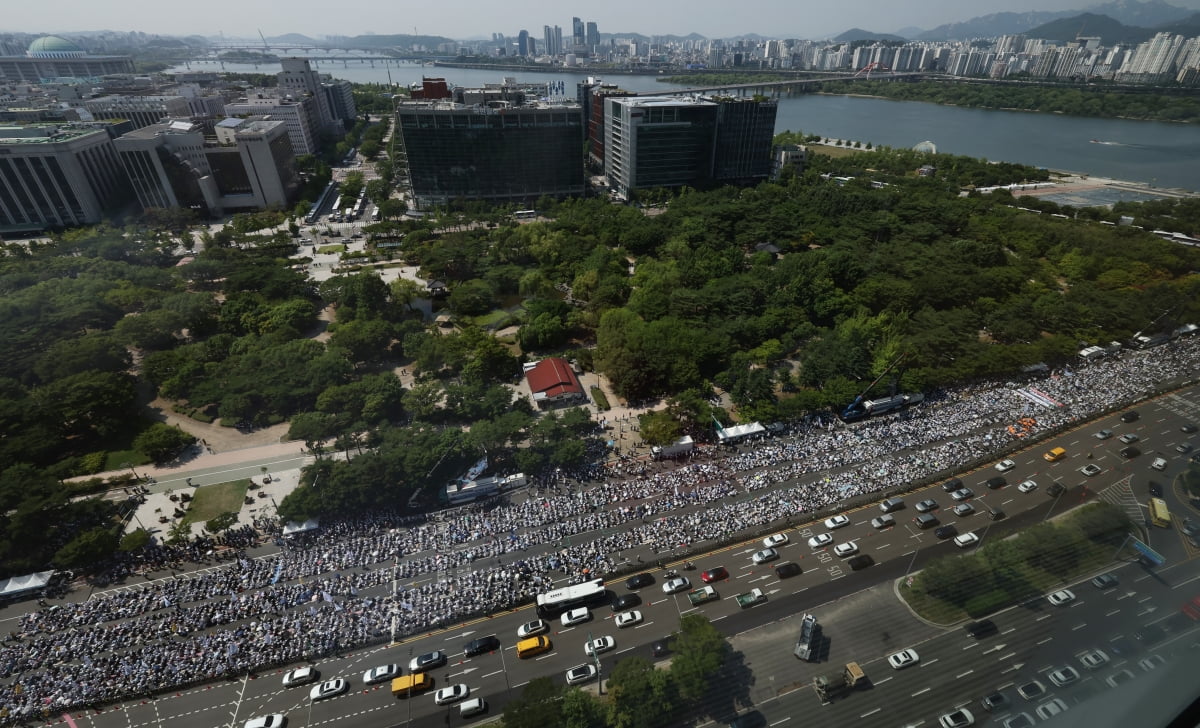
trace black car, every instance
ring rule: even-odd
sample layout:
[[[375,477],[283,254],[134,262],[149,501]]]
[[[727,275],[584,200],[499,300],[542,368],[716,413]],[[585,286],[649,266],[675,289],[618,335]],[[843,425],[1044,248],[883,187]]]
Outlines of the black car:
[[[798,563],[792,562],[785,562],[776,565],[774,569],[776,576],[781,579],[786,578],[800,574],[802,570]]]
[[[1140,414],[1136,411],[1129,411],[1122,414],[1120,418],[1122,422],[1129,423],[1134,422],[1140,419]]]
[[[985,710],[992,712],[1006,709],[1012,703],[1005,693],[997,691],[984,697],[981,702]]]
[[[986,480],[986,486],[990,489],[998,489],[1006,486],[1007,482],[1006,478],[1002,476],[995,476]]]
[[[1065,491],[1065,487],[1059,482],[1054,482],[1047,488],[1046,492],[1049,497],[1057,497]]]
[[[874,563],[873,557],[868,554],[859,554],[848,559],[846,563],[852,571],[856,571],[867,568],[873,565]]]
[[[958,490],[964,487],[963,482],[958,478],[953,478],[943,483],[941,487],[944,491],[948,493]]]
[[[1197,426],[1190,423],[1188,423],[1183,425],[1179,430],[1184,433],[1189,434],[1197,432]]]
[[[652,643],[652,652],[655,658],[660,658],[671,654],[670,643],[672,638],[668,637],[669,638],[663,638]]]
[[[1159,624],[1152,624],[1144,627],[1134,633],[1134,638],[1142,644],[1148,646],[1156,644],[1166,637],[1166,630]]]
[[[1161,484],[1155,481],[1149,481],[1149,491],[1152,496],[1159,497],[1163,497],[1163,489]]]
[[[625,583],[627,588],[631,590],[639,589],[654,584],[655,579],[651,573],[641,573],[628,578]]]
[[[935,531],[935,536],[940,539],[945,539],[953,537],[958,534],[957,528],[951,524],[939,527]]]
[[[618,596],[612,600],[611,604],[613,612],[617,612],[630,609],[641,604],[643,599],[637,594],[631,593]]]
[[[1132,446],[1128,446],[1120,450],[1119,453],[1124,459],[1131,459],[1139,456],[1141,453],[1140,449]]]
[[[465,644],[463,648],[465,655],[469,657],[493,651],[499,649],[501,645],[500,640],[494,635],[475,639]]]
[[[965,627],[967,633],[976,639],[981,639],[994,634],[998,633],[998,628],[994,622],[987,619],[968,623]]]
[[[728,723],[728,728],[765,728],[767,721],[764,715],[758,711],[752,711],[752,712],[736,717]]]

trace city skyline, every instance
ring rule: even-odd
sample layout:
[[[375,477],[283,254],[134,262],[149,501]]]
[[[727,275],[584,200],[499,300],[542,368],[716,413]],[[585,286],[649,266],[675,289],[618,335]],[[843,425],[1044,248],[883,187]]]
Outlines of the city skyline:
[[[295,32],[316,38],[330,35],[405,34],[437,35],[455,39],[489,37],[493,32],[515,36],[523,28],[539,39],[543,24],[569,26],[572,15],[597,23],[604,33],[640,33],[644,35],[686,35],[694,32],[711,38],[756,34],[768,37],[826,39],[854,27],[889,34],[907,27],[928,28],[998,12],[1081,10],[1097,3],[1092,0],[1022,0],[999,7],[983,0],[940,0],[903,4],[881,0],[867,0],[851,5],[800,7],[786,0],[760,0],[752,17],[743,7],[713,0],[669,0],[649,5],[622,0],[595,7],[552,6],[523,0],[497,4],[468,0],[447,11],[443,6],[383,6],[369,0],[352,0],[339,6],[336,16],[330,16],[328,5],[311,0],[293,0],[284,19],[273,6],[253,5],[242,7],[233,17],[223,16],[207,5],[173,6],[171,14],[164,14],[160,3],[143,0],[121,0],[106,4],[73,0],[59,0],[51,17],[39,4],[21,4],[8,9],[1,32],[72,33],[131,30],[173,36],[202,35],[253,38],[260,31],[269,37]],[[1200,11],[1200,0],[1171,0],[1170,5]],[[137,27],[121,27],[115,20],[137,18]]]

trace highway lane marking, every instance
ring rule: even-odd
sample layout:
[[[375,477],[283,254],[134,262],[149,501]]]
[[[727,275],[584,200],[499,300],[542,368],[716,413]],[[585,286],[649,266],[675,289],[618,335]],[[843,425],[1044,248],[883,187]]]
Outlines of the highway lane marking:
[[[809,587],[804,587],[794,592],[792,592],[793,595],[797,595],[803,592],[808,590]]]
[[[922,667],[926,667],[927,666],[935,663],[939,661],[940,658],[933,658],[922,663]]]
[[[1113,616],[1119,613],[1122,609],[1118,608],[1104,614],[1106,615],[1103,616],[1109,617]]]
[[[637,646],[632,646],[634,647],[630,647],[620,650],[619,650],[614,654],[620,654],[636,649]]]
[[[1013,627],[1000,633],[1003,635],[1006,635],[1015,632],[1017,628]]]
[[[1045,639],[1037,642],[1036,644],[1038,645],[1042,645],[1047,643],[1053,640],[1053,637],[1049,637]]]
[[[1157,611],[1157,606],[1152,605],[1137,613],[1137,617],[1145,616]]]
[[[777,726],[782,724],[790,720],[792,718],[789,716],[775,722],[769,724],[769,726]]]
[[[1171,587],[1172,589],[1176,589],[1183,586],[1191,583],[1195,581],[1200,580],[1200,575],[1187,579]]]
[[[505,671],[503,670],[499,670],[480,676],[480,679],[485,679],[492,676],[503,673]]]
[[[1001,674],[1005,674],[1020,669],[1020,666],[1015,665],[1007,668],[1001,671]]]
[[[649,622],[645,622],[636,626],[635,629],[640,629],[655,624],[653,623],[655,622],[651,621]]]
[[[1080,629],[1087,627],[1087,623],[1082,623],[1072,628],[1072,631],[1076,631]]]
[[[1004,660],[1009,659],[1015,656],[1017,652],[1011,652],[996,659],[1000,660]]]
[[[932,687],[927,687],[923,689],[916,692],[912,694],[912,697],[916,697],[923,694],[931,691]]]
[[[515,684],[511,687],[516,688],[522,687],[528,684],[529,680],[521,683]]]
[[[1054,615],[1050,614],[1044,614],[1044,615],[1037,617],[1035,621],[1042,621],[1050,618]]]
[[[956,679],[960,679],[969,675],[973,673],[974,672],[973,668],[966,671],[966,672],[956,675]]]
[[[878,707],[861,715],[860,714],[860,718],[866,718],[876,713],[881,712],[882,708]]]
[[[961,648],[963,651],[975,648],[979,646],[978,643],[967,644],[966,646]]]
[[[546,659],[549,657],[553,656],[555,654],[553,652],[534,658],[538,661]]]

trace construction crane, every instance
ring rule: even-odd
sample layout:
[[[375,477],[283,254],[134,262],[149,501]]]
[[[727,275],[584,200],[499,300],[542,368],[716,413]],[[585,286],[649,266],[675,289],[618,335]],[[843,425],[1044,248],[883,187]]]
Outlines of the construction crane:
[[[264,49],[269,52],[270,48],[269,44],[266,40],[264,35],[260,29],[257,30],[264,44]]]
[[[875,415],[881,414],[924,401],[921,393],[895,395],[884,399],[876,400],[865,400],[866,395],[893,369],[901,363],[908,356],[908,352],[904,352],[894,359],[842,412],[840,416],[844,421],[852,421]]]

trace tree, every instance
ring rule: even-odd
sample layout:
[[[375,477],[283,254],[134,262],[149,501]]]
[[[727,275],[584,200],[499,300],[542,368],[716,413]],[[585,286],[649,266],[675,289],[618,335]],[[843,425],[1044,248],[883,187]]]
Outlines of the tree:
[[[99,526],[83,532],[71,539],[54,555],[52,562],[57,568],[68,569],[76,569],[85,568],[109,558],[119,545],[120,539],[114,528],[110,526]]]
[[[495,304],[493,291],[485,281],[476,279],[464,282],[454,287],[447,300],[447,305],[455,315],[470,316],[483,314],[491,311]]]
[[[603,703],[590,693],[577,688],[569,688],[563,693],[561,714],[564,728],[604,728],[606,724],[605,719],[605,709]]]
[[[551,726],[562,725],[563,702],[562,697],[563,692],[550,678],[540,677],[532,680],[525,686],[520,698],[512,701],[505,706],[503,721],[505,728],[544,728]]]
[[[651,728],[672,723],[671,719],[679,705],[678,695],[669,673],[655,669],[653,663],[643,657],[629,657],[618,662],[609,679],[608,686],[610,696],[607,725],[613,728]]]
[[[693,701],[701,699],[707,691],[710,679],[721,667],[729,650],[729,645],[708,619],[702,615],[690,614],[682,618],[680,632],[674,637],[672,647],[674,654],[670,670],[671,677],[677,686],[680,695],[684,700]]]
[[[126,534],[121,539],[119,543],[119,550],[126,553],[134,552],[148,545],[151,540],[151,535],[145,528],[139,528]]]
[[[231,527],[238,522],[238,512],[226,512],[218,515],[205,523],[205,530],[212,534],[217,534]]]
[[[163,423],[154,423],[141,432],[134,440],[133,448],[159,465],[173,459],[185,448],[195,443],[196,438],[177,427],[169,426]]]
[[[674,443],[680,438],[682,429],[679,421],[668,411],[660,410],[639,415],[640,433],[643,441],[650,445],[663,446]]]

